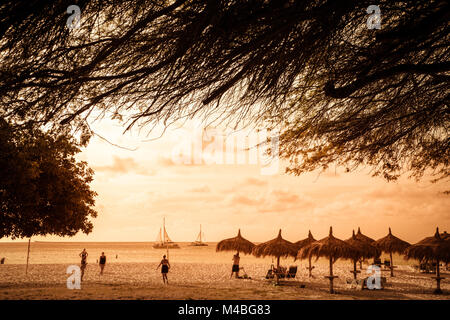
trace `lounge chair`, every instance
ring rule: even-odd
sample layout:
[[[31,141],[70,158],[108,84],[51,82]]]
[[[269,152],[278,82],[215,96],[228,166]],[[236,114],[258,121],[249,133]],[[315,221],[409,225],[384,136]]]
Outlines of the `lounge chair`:
[[[420,263],[419,268],[419,272],[424,273],[429,273],[430,270],[429,269],[428,263]]]
[[[287,268],[285,267],[280,266],[278,270],[276,269],[275,268],[275,273],[277,274],[279,279],[286,278],[287,270]]]
[[[436,268],[436,263],[422,262],[419,266],[419,271],[423,273],[434,273]]]
[[[379,259],[374,259],[373,264],[374,265],[381,267],[382,264],[381,259],[377,258]]]
[[[271,279],[275,278],[275,275],[278,275],[278,278],[281,279],[288,277],[289,272],[287,271],[285,267],[281,267],[281,265],[278,270],[272,266],[271,269],[268,270],[265,278],[267,279]],[[291,271],[291,269],[288,270]],[[295,272],[296,274],[296,271]],[[294,276],[295,278],[295,275]]]
[[[279,279],[284,278],[285,278],[286,274],[286,271],[282,269],[278,271],[276,268],[272,268],[268,270],[266,275],[265,278],[268,279],[272,279],[276,276],[274,275],[277,274]]]
[[[288,271],[286,275],[286,278],[294,278],[296,277],[297,269],[298,269],[297,266],[290,266]]]
[[[355,289],[359,287],[357,286],[361,286],[360,280],[347,278],[346,280],[347,286],[350,289]]]

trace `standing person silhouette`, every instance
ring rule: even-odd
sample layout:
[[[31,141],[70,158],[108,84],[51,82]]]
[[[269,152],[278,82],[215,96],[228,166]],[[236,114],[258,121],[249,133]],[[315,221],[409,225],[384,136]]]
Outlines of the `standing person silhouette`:
[[[81,271],[81,280],[82,282],[83,278],[87,264],[87,260],[88,254],[86,250],[87,249],[83,249],[83,250],[79,255],[81,258],[81,263],[80,267]]]
[[[106,257],[104,253],[103,251],[99,259],[100,273],[100,275],[103,275],[103,271],[106,263]]]
[[[239,275],[239,264],[240,260],[239,253],[236,253],[233,257],[232,259],[233,261],[232,271],[230,276],[230,280],[232,277],[234,272],[237,279]]]
[[[163,282],[164,284],[168,284],[168,281],[167,274],[169,270],[170,266],[169,260],[167,258],[166,260],[166,255],[163,255],[163,258],[160,263],[156,269],[157,270],[161,265],[161,271]]]

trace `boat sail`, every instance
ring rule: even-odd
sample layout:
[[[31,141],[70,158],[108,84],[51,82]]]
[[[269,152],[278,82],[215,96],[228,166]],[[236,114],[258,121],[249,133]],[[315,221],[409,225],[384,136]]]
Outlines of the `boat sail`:
[[[209,245],[203,242],[202,241],[202,235],[201,224],[200,226],[200,231],[195,241],[193,242],[191,242],[190,246],[207,246]]]
[[[165,227],[165,217],[163,220],[163,226],[160,230],[156,240],[156,242],[153,246],[153,248],[158,249],[166,249],[171,248],[173,249],[180,248],[178,244],[172,241],[169,237]]]

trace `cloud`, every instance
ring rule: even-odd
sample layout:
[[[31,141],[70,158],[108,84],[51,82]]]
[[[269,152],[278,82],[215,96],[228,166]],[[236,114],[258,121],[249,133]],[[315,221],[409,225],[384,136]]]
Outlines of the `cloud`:
[[[195,187],[188,190],[188,191],[198,193],[204,193],[211,192],[210,188],[206,185],[202,185],[204,186]]]
[[[174,166],[175,164],[172,160],[171,158],[163,156],[158,156],[157,160],[157,164],[161,165],[159,166],[167,167]]]
[[[280,202],[287,203],[294,203],[299,201],[300,199],[298,195],[287,191],[279,190],[273,190],[272,193],[276,200]]]
[[[113,164],[104,166],[95,166],[93,170],[100,172],[109,172],[115,174],[123,174],[134,173],[144,175],[155,175],[155,171],[144,168],[137,163],[133,158],[121,158],[117,156],[113,156]]]
[[[232,196],[229,202],[230,202],[230,204],[234,205],[238,204],[252,206],[256,206],[260,204],[260,199],[253,199],[245,195],[240,194],[236,194]]]
[[[248,177],[244,182],[245,185],[251,185],[260,186],[267,185],[267,181],[264,180],[251,177]]]

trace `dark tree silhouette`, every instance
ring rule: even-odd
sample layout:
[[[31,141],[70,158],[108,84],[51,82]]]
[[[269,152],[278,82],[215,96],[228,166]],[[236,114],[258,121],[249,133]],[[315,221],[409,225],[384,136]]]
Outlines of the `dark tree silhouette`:
[[[361,164],[373,166],[375,174],[383,174],[386,179],[394,179],[405,170],[418,178],[429,168],[439,179],[449,176],[449,25],[450,5],[448,1],[426,0],[409,2],[377,1],[382,17],[381,29],[368,29],[366,22],[369,16],[366,10],[374,1],[349,0],[271,1],[265,0],[231,1],[209,0],[155,0],[115,1],[86,0],[77,2],[81,9],[80,29],[67,29],[67,8],[73,1],[6,1],[0,8],[0,113],[15,123],[34,123],[79,124],[94,110],[102,110],[107,117],[123,118],[127,126],[166,123],[197,115],[229,119],[235,123],[269,121],[282,126],[281,155],[291,160],[290,172],[298,174],[335,163],[346,165],[349,170]]]
[[[95,218],[97,214],[93,207],[96,194],[90,189],[89,184],[92,180],[93,171],[87,167],[85,162],[76,161],[75,156],[80,150],[81,143],[76,141],[65,132],[51,133],[35,129],[26,129],[18,130],[0,118],[0,238],[5,237],[19,238],[50,234],[61,236],[72,236],[81,231],[87,234],[92,231],[93,226],[89,219]]]

